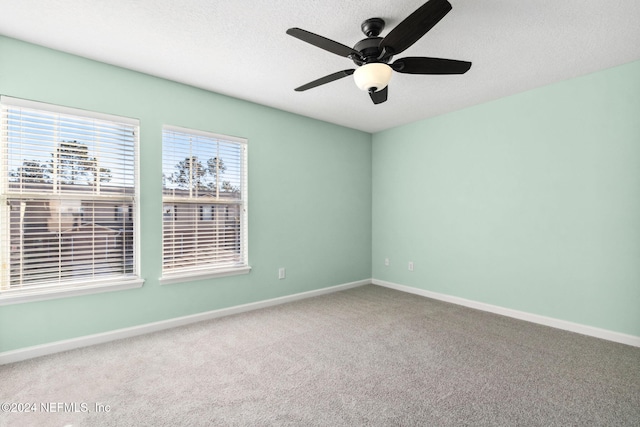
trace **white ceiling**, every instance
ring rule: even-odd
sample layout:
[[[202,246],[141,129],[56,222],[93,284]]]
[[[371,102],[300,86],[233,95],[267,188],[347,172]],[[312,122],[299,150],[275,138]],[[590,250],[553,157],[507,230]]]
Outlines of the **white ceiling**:
[[[640,0],[450,0],[453,10],[423,38],[395,59],[405,56],[428,56],[471,61],[474,65],[467,74],[448,76],[422,76],[395,73],[389,85],[389,101],[374,106],[367,94],[359,90],[350,77],[304,92],[294,92],[294,88],[328,74],[353,67],[353,62],[286,35],[287,28],[299,27],[350,46],[365,37],[360,30],[361,21],[371,17],[381,17],[388,22],[382,37],[426,0],[228,0],[0,0],[0,34],[284,110],[369,132],[375,132],[566,79],[640,59]]]

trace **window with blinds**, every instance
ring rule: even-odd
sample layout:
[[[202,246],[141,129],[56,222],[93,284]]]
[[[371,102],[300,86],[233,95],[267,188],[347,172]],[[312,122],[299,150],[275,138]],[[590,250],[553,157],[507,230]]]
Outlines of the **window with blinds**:
[[[137,152],[139,125],[137,120],[106,115],[2,96],[0,100],[1,109],[0,194],[1,274],[0,294],[56,291],[62,288],[113,283],[117,281],[137,279],[136,254]]]
[[[163,280],[170,281],[174,277],[193,276],[197,277],[244,273],[249,271],[247,256],[247,141],[244,139],[166,125],[163,129],[163,240]]]

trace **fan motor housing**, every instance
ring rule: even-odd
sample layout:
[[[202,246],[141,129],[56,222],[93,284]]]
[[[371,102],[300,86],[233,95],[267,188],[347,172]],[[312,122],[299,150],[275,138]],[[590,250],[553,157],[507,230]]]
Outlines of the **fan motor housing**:
[[[352,57],[352,59],[355,64],[359,66],[369,63],[377,62],[388,63],[392,56],[381,57],[382,51],[379,47],[382,37],[370,37],[365,39],[364,39],[355,44],[354,49],[361,53],[361,58]]]

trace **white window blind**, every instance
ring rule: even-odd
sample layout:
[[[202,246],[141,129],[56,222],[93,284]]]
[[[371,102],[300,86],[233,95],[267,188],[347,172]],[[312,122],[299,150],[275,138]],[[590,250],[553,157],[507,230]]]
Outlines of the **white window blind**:
[[[180,277],[230,272],[248,268],[247,251],[247,143],[244,139],[166,125],[163,129],[163,278]]]
[[[1,109],[0,200],[2,276],[0,293],[27,292],[82,286],[137,278],[136,257],[137,150],[139,127],[137,120],[106,115],[7,97],[0,98]]]

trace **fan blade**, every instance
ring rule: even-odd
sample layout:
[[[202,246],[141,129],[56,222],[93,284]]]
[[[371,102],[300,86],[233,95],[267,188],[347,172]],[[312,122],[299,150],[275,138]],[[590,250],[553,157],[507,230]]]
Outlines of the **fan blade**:
[[[347,46],[321,36],[299,28],[291,28],[286,31],[286,33],[303,41],[330,52],[345,57],[349,57],[353,55],[360,57],[360,53],[357,51]]]
[[[446,0],[429,0],[394,28],[380,43],[380,48],[384,48],[384,50],[388,56],[401,53],[412,45],[436,25],[452,8],[451,4]]]
[[[347,70],[343,70],[323,77],[301,86],[295,89],[295,91],[304,91],[324,84],[329,83],[342,78],[353,74],[355,70],[353,69],[349,69]]]
[[[386,87],[376,92],[370,91],[372,92],[369,92],[371,98],[374,104],[379,104],[384,102],[387,101],[388,95],[388,86],[384,86]]]
[[[457,60],[423,57],[405,57],[395,61],[391,66],[395,72],[411,74],[428,74],[432,75],[439,74],[463,74],[469,70],[472,64],[471,62]]]

